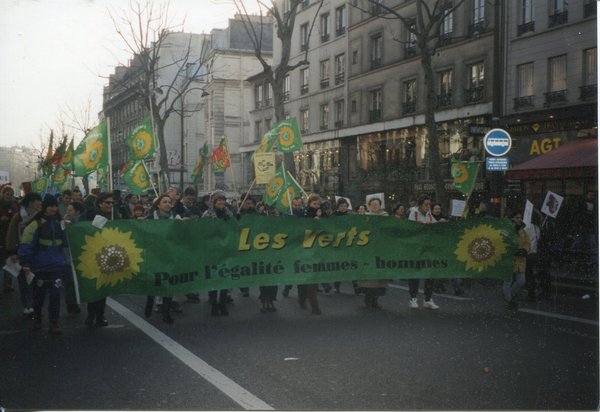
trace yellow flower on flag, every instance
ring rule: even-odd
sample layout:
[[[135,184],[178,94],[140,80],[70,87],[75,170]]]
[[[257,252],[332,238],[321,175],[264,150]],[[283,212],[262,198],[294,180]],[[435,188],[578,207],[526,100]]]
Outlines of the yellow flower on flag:
[[[496,265],[507,251],[506,245],[503,239],[503,235],[502,231],[487,224],[480,224],[472,228],[465,229],[454,253],[459,261],[464,262],[466,270],[476,270],[480,272]]]
[[[290,205],[291,200],[297,197],[299,194],[297,191],[296,187],[292,186],[288,186],[283,192],[280,197],[280,202],[283,207],[287,209]]]
[[[451,169],[451,174],[454,180],[454,183],[460,184],[466,182],[469,178],[469,174],[466,165],[462,163],[453,163]]]
[[[135,158],[141,159],[146,157],[149,153],[153,146],[152,136],[145,130],[141,129],[134,135],[132,148]]]
[[[284,152],[286,148],[292,147],[295,143],[296,136],[292,128],[288,126],[282,126],[279,131],[279,136],[278,134],[279,142],[279,146]]]
[[[142,164],[137,166],[133,173],[132,179],[136,186],[141,188],[145,187],[149,185],[148,176],[145,169]]]
[[[269,198],[276,198],[284,184],[284,181],[282,176],[275,176],[271,181],[267,187],[266,189],[266,193]]]
[[[105,228],[91,236],[85,236],[85,243],[82,250],[77,268],[81,273],[82,277],[96,281],[96,290],[106,286],[114,286],[125,280],[132,279],[140,270],[139,264],[143,261],[141,249],[137,248],[135,240],[131,238],[132,232],[122,232],[115,228]]]
[[[95,140],[90,142],[86,155],[82,160],[85,166],[89,169],[94,169],[98,164],[101,160],[104,149],[103,143],[99,140]]]

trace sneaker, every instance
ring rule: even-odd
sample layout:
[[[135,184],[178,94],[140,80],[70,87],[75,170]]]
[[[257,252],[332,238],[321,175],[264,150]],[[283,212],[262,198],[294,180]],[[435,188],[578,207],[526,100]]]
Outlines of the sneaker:
[[[418,309],[419,307],[417,300],[417,298],[411,298],[409,301],[409,308],[414,309]]]
[[[23,315],[28,316],[33,314],[34,312],[33,308],[25,308],[23,312]]]
[[[423,303],[423,307],[425,308],[434,310],[439,309],[439,306],[434,303],[433,300],[428,300],[430,301],[426,301]]]

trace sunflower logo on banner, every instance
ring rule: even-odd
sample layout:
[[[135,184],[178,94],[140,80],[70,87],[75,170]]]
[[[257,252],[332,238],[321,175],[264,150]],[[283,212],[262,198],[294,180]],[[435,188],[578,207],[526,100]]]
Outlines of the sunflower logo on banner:
[[[115,228],[105,228],[91,236],[85,236],[85,243],[82,248],[82,253],[79,258],[77,269],[81,274],[82,277],[96,281],[96,290],[106,286],[115,286],[123,281],[133,279],[134,275],[140,271],[140,263],[143,262],[142,253],[142,249],[137,248],[135,241],[131,236],[131,232],[122,232]]]
[[[276,140],[279,150],[286,153],[297,151],[302,147],[301,137],[296,118],[295,117],[283,120],[275,124],[271,131],[277,137]]]
[[[458,190],[464,194],[470,193],[475,182],[479,167],[479,162],[467,162],[451,160],[451,173],[453,180],[453,186]]]
[[[465,270],[474,270],[481,272],[489,268],[493,267],[500,262],[503,256],[507,251],[507,247],[504,241],[505,236],[501,230],[493,228],[490,224],[481,224],[471,228],[465,229],[454,253],[457,257],[457,260],[465,263]]]
[[[85,176],[93,171],[106,167],[108,163],[107,121],[104,121],[90,131],[79,145],[75,151],[74,158],[74,171],[76,176]]]
[[[279,168],[277,172],[267,185],[264,196],[264,202],[268,205],[272,205],[277,202],[282,191],[285,185],[285,179],[283,169]]]
[[[155,149],[153,133],[150,116],[149,115],[144,118],[142,123],[134,129],[128,139],[128,143],[130,148],[131,158],[138,160],[139,159],[145,159],[154,156]]]

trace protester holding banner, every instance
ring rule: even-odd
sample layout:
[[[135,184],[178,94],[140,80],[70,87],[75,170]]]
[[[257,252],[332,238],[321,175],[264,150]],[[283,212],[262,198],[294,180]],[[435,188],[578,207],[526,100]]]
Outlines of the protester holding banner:
[[[93,215],[92,220],[97,215],[109,220],[117,220],[121,218],[118,212],[114,207],[115,204],[113,194],[108,192],[103,192],[98,195],[95,204],[95,212]],[[94,323],[98,326],[104,327],[108,325],[108,322],[105,317],[106,298],[103,298],[97,301],[88,302],[87,309],[88,314],[84,324],[91,327]]]
[[[10,222],[6,236],[6,246],[8,258],[14,262],[18,262],[17,253],[19,244],[22,242],[22,238],[25,227],[30,223],[35,215],[41,210],[42,198],[40,194],[36,192],[28,192],[22,200],[19,212],[13,216]],[[24,310],[23,314],[28,316],[33,314],[32,291],[31,285],[26,282],[25,273],[22,268],[17,277],[17,281],[19,286],[20,297]]]
[[[424,224],[430,224],[435,223],[434,219],[430,211],[431,205],[431,198],[426,195],[421,195],[417,201],[417,205],[409,210],[409,220]],[[424,284],[424,300],[423,307],[425,308],[434,310],[439,308],[439,306],[435,304],[432,298],[434,282],[433,279],[425,279]],[[418,279],[408,279],[410,299],[409,304],[410,309],[419,309],[417,298],[420,280]]]
[[[202,218],[215,218],[223,220],[228,220],[234,218],[234,216],[227,206],[226,196],[224,192],[220,190],[217,190],[211,194],[211,206],[202,216]],[[226,316],[230,314],[227,309],[228,295],[228,289],[222,289],[218,291],[214,290],[209,291],[209,299],[211,306],[211,316]]]
[[[392,211],[392,216],[396,218],[403,219],[408,219],[408,217],[405,206],[400,204],[397,204]]]
[[[518,309],[517,297],[519,292],[525,283],[526,260],[527,256],[530,251],[530,241],[528,236],[524,229],[523,216],[521,212],[516,212],[511,217],[515,225],[515,229],[518,239],[518,248],[515,254],[515,263],[512,278],[503,282],[503,289],[504,297],[507,303],[507,307],[514,310]]]
[[[53,195],[47,194],[43,199],[42,208],[33,218],[24,231],[18,254],[26,277],[34,276],[32,289],[34,316],[34,329],[38,330],[42,328],[42,310],[46,294],[50,295],[48,309],[50,325],[48,333],[52,335],[62,334],[58,324],[60,309],[60,290],[65,269],[68,263],[66,251],[67,245],[66,233],[62,227],[58,211],[59,203]]]
[[[317,298],[317,284],[305,284],[303,285],[298,285],[298,301],[301,308],[306,309],[306,300],[308,299],[311,306],[311,312],[315,315],[322,315]],[[308,218],[318,219],[321,215],[321,197],[317,194],[311,194],[308,198],[304,216]]]

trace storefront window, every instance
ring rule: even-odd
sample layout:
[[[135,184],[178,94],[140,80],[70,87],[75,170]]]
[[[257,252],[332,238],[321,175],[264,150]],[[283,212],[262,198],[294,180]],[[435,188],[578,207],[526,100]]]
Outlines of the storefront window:
[[[326,141],[313,143],[304,143],[302,151],[294,153],[294,158],[298,181],[305,191],[319,193],[323,195],[328,195],[339,194],[340,140],[330,140]]]

